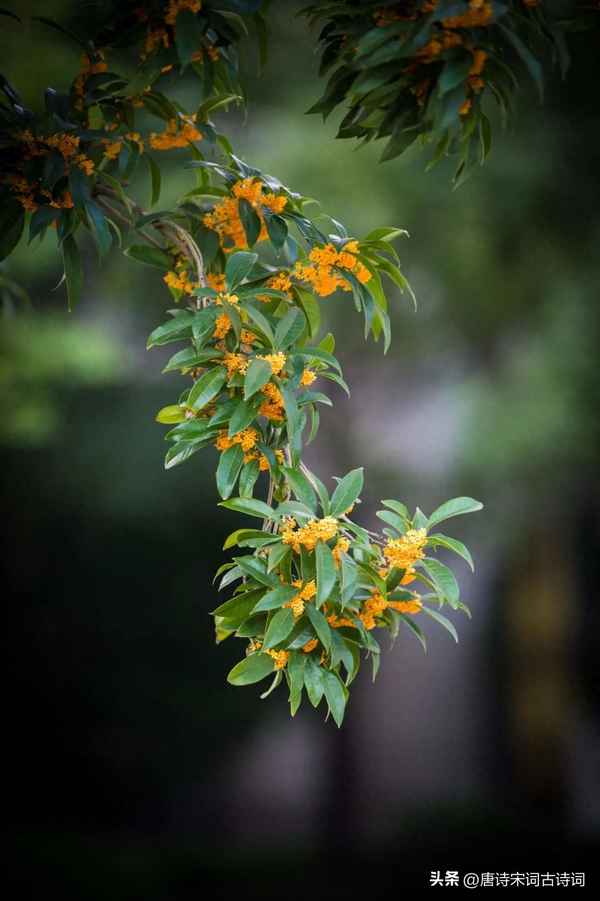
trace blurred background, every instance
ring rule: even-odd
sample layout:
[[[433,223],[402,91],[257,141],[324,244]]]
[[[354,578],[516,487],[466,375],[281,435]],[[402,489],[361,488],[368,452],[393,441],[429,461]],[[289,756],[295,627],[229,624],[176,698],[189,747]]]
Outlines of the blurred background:
[[[367,666],[358,678],[341,732],[306,704],[292,722],[283,689],[261,702],[258,687],[233,689],[224,678],[242,650],[239,641],[215,647],[209,612],[218,602],[210,581],[236,516],[216,507],[215,454],[207,450],[179,469],[163,471],[164,429],[153,422],[155,413],[182,390],[179,376],[159,374],[170,349],[145,352],[146,335],[162,320],[170,296],[154,272],[114,253],[102,270],[88,247],[85,297],[69,316],[53,240],[20,248],[0,272],[28,290],[5,305],[0,336],[0,418],[5,584],[8,589],[5,820],[16,842],[13,862],[23,886],[44,885],[78,897],[168,899],[213,886],[214,895],[306,896],[350,897],[362,887],[382,898],[387,886],[428,886],[430,871],[592,871],[600,846],[600,774],[598,549],[598,368],[600,251],[600,124],[597,113],[597,61],[589,37],[573,39],[573,65],[566,84],[553,77],[543,108],[524,82],[514,131],[496,134],[490,162],[455,193],[445,167],[426,174],[420,157],[377,165],[380,148],[333,141],[336,124],[303,115],[319,93],[312,37],[294,17],[296,3],[273,4],[269,67],[259,79],[253,46],[244,48],[249,113],[219,117],[241,157],[312,197],[359,237],[377,225],[400,225],[412,236],[398,249],[420,304],[415,315],[407,299],[391,291],[394,340],[389,354],[362,339],[361,321],[345,295],[322,303],[353,395],[338,392],[306,457],[324,480],[364,463],[367,474],[362,520],[373,525],[379,498],[398,497],[429,512],[447,498],[468,494],[485,502],[483,513],[453,521],[451,532],[473,548],[477,574],[457,564],[463,594],[474,615],[458,622],[459,646],[441,629],[430,628],[427,656],[407,631],[385,655],[374,687]],[[78,66],[78,50],[54,32],[2,19],[1,69],[35,108],[47,84],[64,89]],[[84,3],[18,3],[20,14],[45,14],[77,26]],[[161,205],[175,201],[194,181],[174,151]],[[196,85],[191,81],[182,89],[191,107]],[[146,203],[147,181],[140,180],[139,197]]]

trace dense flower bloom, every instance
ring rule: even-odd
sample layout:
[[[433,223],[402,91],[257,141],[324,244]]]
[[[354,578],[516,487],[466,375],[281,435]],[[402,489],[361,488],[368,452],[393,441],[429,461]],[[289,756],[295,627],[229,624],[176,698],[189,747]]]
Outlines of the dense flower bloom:
[[[149,140],[151,147],[156,150],[163,151],[178,148],[185,148],[189,143],[202,140],[202,134],[193,123],[193,116],[186,119],[172,119],[168,121],[166,129],[161,133],[151,133]]]
[[[316,380],[317,376],[315,372],[309,369],[305,369],[301,377],[300,382],[301,386],[309,386]]]
[[[410,529],[398,539],[392,539],[388,540],[383,552],[391,566],[403,569],[407,569],[412,566],[415,562],[424,557],[424,553],[423,549],[427,540],[427,533],[425,529]]]
[[[275,662],[275,669],[278,670],[284,669],[287,664],[289,656],[288,652],[283,650],[277,651],[269,648],[266,652],[268,655],[272,657]]]
[[[277,376],[281,373],[286,362],[286,358],[285,354],[281,352],[264,355],[257,355],[257,358],[265,360],[271,365],[272,374]]]
[[[296,262],[293,272],[295,277],[310,284],[315,292],[321,296],[327,296],[339,289],[346,291],[351,291],[351,285],[338,270],[349,270],[362,283],[367,283],[371,277],[371,273],[358,258],[359,247],[357,241],[352,241],[345,244],[341,251],[337,251],[333,244],[328,243],[320,247],[313,247],[309,254],[309,263]]]
[[[318,541],[328,541],[337,535],[339,526],[337,520],[333,517],[326,517],[322,519],[312,519],[304,526],[298,528],[296,521],[292,518],[286,519],[282,524],[283,528],[281,533],[283,543],[292,546],[294,552],[299,553],[302,546],[310,551],[314,550]]]
[[[212,210],[204,215],[203,222],[205,226],[217,232],[223,250],[246,249],[248,245],[245,230],[239,214],[239,201],[244,198],[253,207],[259,218],[261,226],[257,241],[262,241],[269,237],[263,213],[264,207],[275,213],[281,213],[286,206],[287,198],[283,195],[277,195],[264,191],[264,184],[257,178],[246,178],[235,183],[232,188],[232,196],[225,198],[217,203]]]
[[[298,593],[290,601],[286,602],[283,606],[291,609],[296,620],[304,613],[305,606],[305,602],[310,601],[316,594],[316,584],[313,579],[304,584],[300,580],[296,580],[292,583],[293,587],[300,589]]]
[[[340,561],[340,554],[345,553],[349,550],[350,546],[350,540],[344,537],[339,537],[335,546],[332,551],[336,567],[339,567]]]
[[[175,25],[178,14],[183,10],[187,10],[193,13],[197,13],[201,9],[202,5],[201,0],[168,0],[168,3],[164,18],[165,23],[169,25]]]
[[[265,416],[268,420],[280,421],[285,418],[285,412],[283,402],[283,397],[279,388],[270,381],[261,389],[261,394],[265,395],[266,399],[261,405],[259,409],[260,415]]]

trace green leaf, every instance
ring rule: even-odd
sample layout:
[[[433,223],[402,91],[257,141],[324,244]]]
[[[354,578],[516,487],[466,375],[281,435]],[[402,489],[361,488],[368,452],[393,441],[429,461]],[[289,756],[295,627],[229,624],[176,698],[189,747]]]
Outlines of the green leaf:
[[[266,650],[272,648],[284,641],[291,632],[295,624],[293,613],[288,607],[280,610],[274,615],[269,624],[264,639],[263,648]]]
[[[254,613],[282,608],[284,603],[288,602],[297,595],[298,589],[291,586],[282,585],[264,594],[252,611]]]
[[[321,317],[319,304],[313,295],[303,289],[296,287],[295,292],[299,303],[305,315],[308,322],[310,339],[315,339],[321,327]]]
[[[155,418],[156,421],[163,424],[173,424],[182,422],[186,420],[185,409],[179,405],[170,405],[162,408],[157,414]]]
[[[245,401],[240,401],[234,410],[229,423],[228,436],[232,437],[244,429],[256,418],[257,410],[255,406]]]
[[[300,706],[304,681],[304,674],[306,663],[306,655],[300,652],[291,651],[288,661],[287,669],[290,685],[290,693],[289,698],[291,715],[294,716]]]
[[[363,487],[364,479],[364,472],[362,467],[350,472],[339,482],[332,496],[331,500],[330,515],[335,517],[339,517],[344,513],[354,504],[360,493]]]
[[[332,715],[338,727],[341,727],[343,721],[347,697],[347,691],[336,673],[327,670],[323,670],[323,683],[325,696]]]
[[[471,555],[467,547],[460,541],[438,533],[429,536],[428,543],[434,546],[440,546],[452,551],[465,560],[469,565],[472,571],[474,571],[474,563]]]
[[[83,275],[80,253],[74,237],[69,234],[62,243],[62,252],[65,278],[67,287],[68,307],[69,311],[73,310],[79,299],[81,291]]]
[[[255,653],[247,657],[234,666],[227,676],[227,681],[231,684],[237,686],[242,686],[257,683],[273,672],[275,663],[273,659],[268,655],[261,653]]]
[[[234,557],[235,563],[239,566],[243,573],[253,579],[270,588],[277,587],[280,583],[276,576],[268,574],[262,558],[255,556]]]
[[[287,467],[281,467],[295,495],[300,502],[304,504],[314,513],[316,512],[317,502],[316,495],[308,478],[300,471]]]
[[[305,666],[304,681],[311,704],[316,708],[319,704],[323,696],[324,690],[324,681],[323,676],[324,670],[321,668],[312,655],[307,655],[307,661]]]
[[[421,644],[425,652],[427,652],[427,645],[425,635],[417,624],[411,617],[405,614],[398,613],[398,617],[413,633]]]
[[[274,214],[266,217],[266,226],[270,241],[277,250],[280,250],[286,242],[288,235],[288,228],[284,218],[276,214]]]
[[[240,474],[239,483],[239,491],[242,498],[251,498],[252,496],[254,485],[255,485],[260,473],[259,464],[258,460],[251,460],[243,466]]]
[[[261,336],[264,336],[268,344],[272,347],[274,346],[275,340],[272,329],[267,319],[260,311],[250,304],[245,304],[244,308],[255,325],[258,329]]]
[[[206,445],[207,441],[199,440],[194,442],[190,441],[182,442],[178,442],[166,453],[164,465],[166,469],[170,469],[186,461],[192,455]]]
[[[319,607],[328,599],[335,584],[337,575],[334,558],[330,549],[324,542],[319,541],[315,550],[317,590],[316,601],[316,606]]]
[[[155,247],[147,245],[133,245],[122,251],[125,255],[141,263],[158,268],[162,270],[169,270],[172,266],[172,260],[169,255]]]
[[[458,59],[452,59],[446,62],[437,82],[438,94],[442,96],[449,91],[455,88],[466,80],[468,76],[473,63],[473,58],[470,52]]]
[[[251,361],[248,367],[245,377],[244,384],[244,400],[247,401],[255,394],[271,379],[272,373],[271,364],[266,360],[261,360],[256,358]]]
[[[428,520],[429,527],[454,516],[480,511],[483,507],[483,503],[468,497],[459,497],[448,501],[436,509],[431,515]]]
[[[234,596],[211,612],[211,615],[225,618],[229,620],[239,620],[239,624],[249,617],[257,601],[264,589],[260,588],[251,591],[235,595]]]
[[[332,635],[332,630],[324,615],[312,604],[308,603],[305,608],[308,617],[318,637],[326,651],[329,653],[331,649]]]
[[[278,514],[269,506],[263,502],[256,499],[239,497],[222,502],[218,505],[234,511],[256,517],[262,519],[270,519],[274,520],[278,518]]]
[[[227,378],[227,371],[224,367],[216,366],[203,374],[199,380],[195,382],[190,392],[188,399],[188,405],[194,409],[199,410],[203,408],[219,394]]]
[[[222,352],[214,348],[203,351],[196,351],[194,347],[187,347],[172,356],[162,371],[164,373],[185,369],[190,369],[204,364],[208,361],[221,358]]]
[[[253,207],[246,198],[240,198],[238,202],[239,214],[246,236],[247,243],[249,247],[253,247],[259,237],[261,229],[261,221]]]
[[[502,24],[498,24],[498,27],[515,50],[527,69],[537,87],[540,99],[543,103],[544,97],[544,90],[543,71],[542,64],[532,53],[516,32],[516,31]]]
[[[400,515],[389,510],[385,510],[381,511],[377,511],[376,516],[381,520],[394,528],[394,529],[401,534],[405,533],[407,529],[406,522]]]
[[[443,615],[436,610],[423,606],[422,611],[434,619],[444,627],[452,636],[457,644],[459,640],[457,632],[453,624]]]
[[[110,250],[112,246],[112,236],[106,219],[100,207],[94,201],[89,201],[85,208],[97,248],[101,260]]]
[[[257,253],[252,253],[240,251],[231,254],[227,260],[225,271],[228,286],[230,290],[234,290],[248,275],[254,266],[258,258]]]
[[[189,311],[182,311],[176,316],[154,330],[150,335],[147,341],[147,348],[161,345],[187,337],[191,332],[194,316]]]
[[[302,312],[296,307],[292,307],[278,323],[275,333],[275,345],[278,350],[285,350],[297,340],[305,329],[306,319]]]
[[[341,593],[342,607],[350,602],[354,596],[358,582],[358,568],[352,559],[346,553],[341,553]]]
[[[194,54],[202,45],[205,30],[200,20],[194,13],[187,9],[183,9],[177,13],[175,28],[175,41],[177,52],[182,68],[188,65],[192,60]]]
[[[236,444],[226,450],[221,454],[216,473],[217,490],[222,498],[226,499],[230,496],[237,481],[243,462],[244,452],[239,444]]]
[[[281,565],[284,558],[290,557],[292,552],[291,547],[282,543],[271,546],[269,549],[268,565],[267,570],[271,572]]]
[[[437,591],[449,602],[452,607],[456,608],[460,598],[460,590],[453,572],[444,564],[433,558],[426,557],[422,562],[427,573],[433,582]]]
[[[149,169],[151,178],[151,199],[150,206],[154,206],[160,198],[161,186],[161,172],[159,167],[150,155],[146,153],[145,156]]]

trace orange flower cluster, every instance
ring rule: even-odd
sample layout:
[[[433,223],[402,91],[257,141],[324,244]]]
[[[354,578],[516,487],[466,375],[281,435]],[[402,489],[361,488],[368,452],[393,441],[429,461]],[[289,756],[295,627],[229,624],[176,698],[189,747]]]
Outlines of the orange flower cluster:
[[[73,83],[73,90],[77,98],[75,102],[76,109],[82,110],[84,106],[84,99],[86,81],[90,75],[102,73],[107,71],[107,65],[104,58],[104,54],[100,51],[96,51],[94,60],[86,53],[83,53],[81,57],[81,66],[80,71]]]
[[[384,555],[392,567],[408,570],[415,562],[424,557],[424,549],[427,539],[427,531],[423,528],[418,530],[413,529],[409,530],[398,539],[389,539],[383,551]]]
[[[351,288],[349,283],[337,269],[352,271],[353,275],[363,284],[367,283],[371,277],[371,273],[358,258],[359,248],[357,241],[351,241],[344,245],[341,251],[337,251],[333,245],[328,243],[321,247],[314,247],[309,254],[309,263],[296,263],[293,272],[294,276],[309,283],[317,294],[321,296],[328,296],[338,289],[350,292]]]
[[[467,12],[462,15],[443,19],[443,23],[444,27],[449,29],[482,27],[488,25],[492,19],[493,15],[492,4],[486,0],[469,0],[469,8]]]
[[[203,223],[209,228],[217,232],[221,246],[226,252],[238,249],[244,249],[248,247],[245,230],[239,214],[239,200],[244,199],[249,202],[259,217],[262,226],[257,241],[265,240],[268,236],[262,208],[266,208],[275,213],[281,213],[287,204],[287,197],[264,191],[264,184],[257,178],[246,178],[235,183],[232,188],[233,197],[227,197],[216,204],[214,208],[203,217]]]
[[[292,282],[289,274],[284,271],[280,271],[267,280],[266,287],[283,292],[290,300],[292,297]],[[257,295],[257,299],[266,303],[270,302],[274,299],[267,295]]]
[[[167,25],[175,25],[178,14],[183,10],[187,10],[193,13],[199,12],[202,6],[201,0],[169,0],[165,14],[164,20]]]
[[[313,579],[304,584],[301,580],[296,580],[292,582],[293,587],[300,589],[297,595],[296,595],[282,606],[290,608],[296,620],[304,613],[305,603],[311,600],[316,594],[316,584]]]
[[[289,652],[283,650],[277,651],[272,649],[268,649],[265,653],[272,657],[275,662],[275,670],[280,670],[284,669],[287,664],[289,656]]]
[[[178,272],[172,271],[168,271],[162,280],[171,288],[186,294],[191,295],[197,286],[197,284],[192,282],[189,278],[188,273],[183,269]]]
[[[305,369],[302,374],[300,381],[300,385],[307,387],[311,385],[317,378],[317,374],[313,371],[309,369]]]
[[[18,133],[17,137],[24,145],[21,159],[24,161],[45,156],[55,149],[62,156],[64,163],[64,174],[68,175],[71,165],[79,166],[89,177],[94,173],[95,163],[83,153],[79,152],[80,137],[63,132],[47,136],[34,136],[30,129]],[[63,191],[60,196],[55,198],[51,191],[42,187],[38,180],[30,181],[21,174],[13,173],[2,177],[2,181],[8,184],[18,200],[26,210],[34,212],[43,204],[59,209],[73,208],[73,200],[69,191]]]
[[[226,430],[220,432],[215,443],[215,447],[221,452],[227,450],[238,443],[246,454],[255,447],[259,439],[259,435],[256,429],[250,427],[243,430],[231,437],[229,437]]]
[[[345,553],[349,550],[350,546],[350,540],[344,537],[339,537],[335,546],[332,551],[332,554],[335,562],[336,568],[339,568],[340,562],[340,557],[341,553]]]
[[[259,408],[260,415],[264,416],[268,419],[278,422],[285,418],[285,413],[282,393],[277,386],[269,382],[261,388],[261,392],[266,398]]]
[[[333,517],[326,517],[322,519],[312,519],[304,526],[298,528],[296,521],[292,518],[288,518],[282,523],[283,527],[281,533],[283,543],[292,546],[294,552],[299,554],[301,546],[310,551],[314,550],[319,541],[328,541],[336,536],[339,528],[337,519]]]
[[[227,369],[229,377],[238,372],[244,374],[247,370],[249,363],[248,359],[244,354],[234,353],[226,353],[223,360],[223,363]]]
[[[401,613],[418,614],[422,609],[422,603],[420,599],[417,595],[412,599],[405,601],[388,601],[378,592],[374,592],[363,604],[362,608],[358,616],[365,628],[369,631],[376,627],[376,618],[380,616],[386,609],[391,608]]]
[[[208,273],[206,276],[206,280],[209,287],[216,291],[222,292],[224,290],[226,282],[225,274],[218,274]]]
[[[274,354],[261,355],[257,355],[257,358],[267,361],[271,365],[272,374],[276,376],[280,375],[286,363],[286,355],[282,352],[272,353]]]
[[[163,151],[173,149],[186,147],[189,143],[202,140],[202,134],[196,127],[194,123],[194,115],[186,119],[170,119],[167,124],[166,129],[161,133],[151,133],[149,140],[151,147],[156,150]]]
[[[268,459],[264,454],[257,451],[255,447],[260,437],[256,429],[250,427],[245,429],[233,436],[229,437],[226,430],[220,432],[215,443],[215,447],[222,452],[230,448],[235,445],[240,445],[244,453],[244,463],[248,463],[254,460],[258,460],[260,471],[267,471],[270,467]],[[277,448],[274,452],[277,463],[283,464],[285,459],[283,450]]]

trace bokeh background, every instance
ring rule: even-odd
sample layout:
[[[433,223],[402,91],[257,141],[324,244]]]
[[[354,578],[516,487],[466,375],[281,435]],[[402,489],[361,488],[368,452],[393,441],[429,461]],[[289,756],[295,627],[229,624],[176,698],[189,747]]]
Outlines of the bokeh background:
[[[6,605],[5,822],[16,844],[12,859],[27,898],[34,883],[82,898],[170,899],[203,890],[224,898],[238,891],[269,897],[323,896],[350,898],[363,887],[370,897],[383,896],[386,887],[428,886],[430,871],[594,871],[600,825],[598,531],[598,367],[600,251],[600,122],[597,111],[597,53],[586,35],[573,38],[573,66],[566,83],[551,77],[543,108],[524,81],[514,131],[496,131],[491,161],[455,193],[445,167],[425,175],[422,157],[377,165],[380,148],[333,141],[335,123],[304,115],[319,91],[312,40],[292,3],[273,3],[269,64],[261,78],[251,43],[244,52],[249,111],[219,117],[241,156],[312,197],[359,237],[377,225],[401,225],[412,235],[399,250],[420,302],[416,315],[405,298],[392,292],[394,342],[388,355],[362,339],[360,320],[343,296],[323,303],[354,396],[338,393],[307,458],[322,479],[365,464],[364,520],[373,524],[379,498],[396,497],[430,510],[449,497],[468,494],[485,502],[484,512],[452,523],[452,532],[471,546],[478,564],[475,576],[459,565],[461,589],[475,616],[459,623],[459,647],[442,630],[430,628],[427,656],[407,632],[387,654],[374,687],[366,667],[356,684],[341,731],[308,706],[290,721],[284,690],[261,702],[257,690],[227,686],[224,676],[240,654],[240,644],[215,645],[208,611],[218,603],[210,580],[236,516],[217,507],[210,450],[171,472],[163,471],[164,431],[152,419],[180,390],[179,376],[161,376],[164,352],[145,350],[145,337],[161,320],[170,295],[153,272],[114,253],[102,270],[88,247],[86,291],[80,308],[68,315],[53,241],[22,247],[0,270],[28,292],[5,305],[0,334],[0,428]],[[35,108],[46,84],[65,88],[78,64],[78,50],[55,32],[2,19],[1,68]],[[23,15],[44,13],[74,25],[87,13],[83,2],[9,3]],[[194,181],[176,151],[170,156],[165,203],[177,200]],[[182,92],[193,105],[193,81]]]

